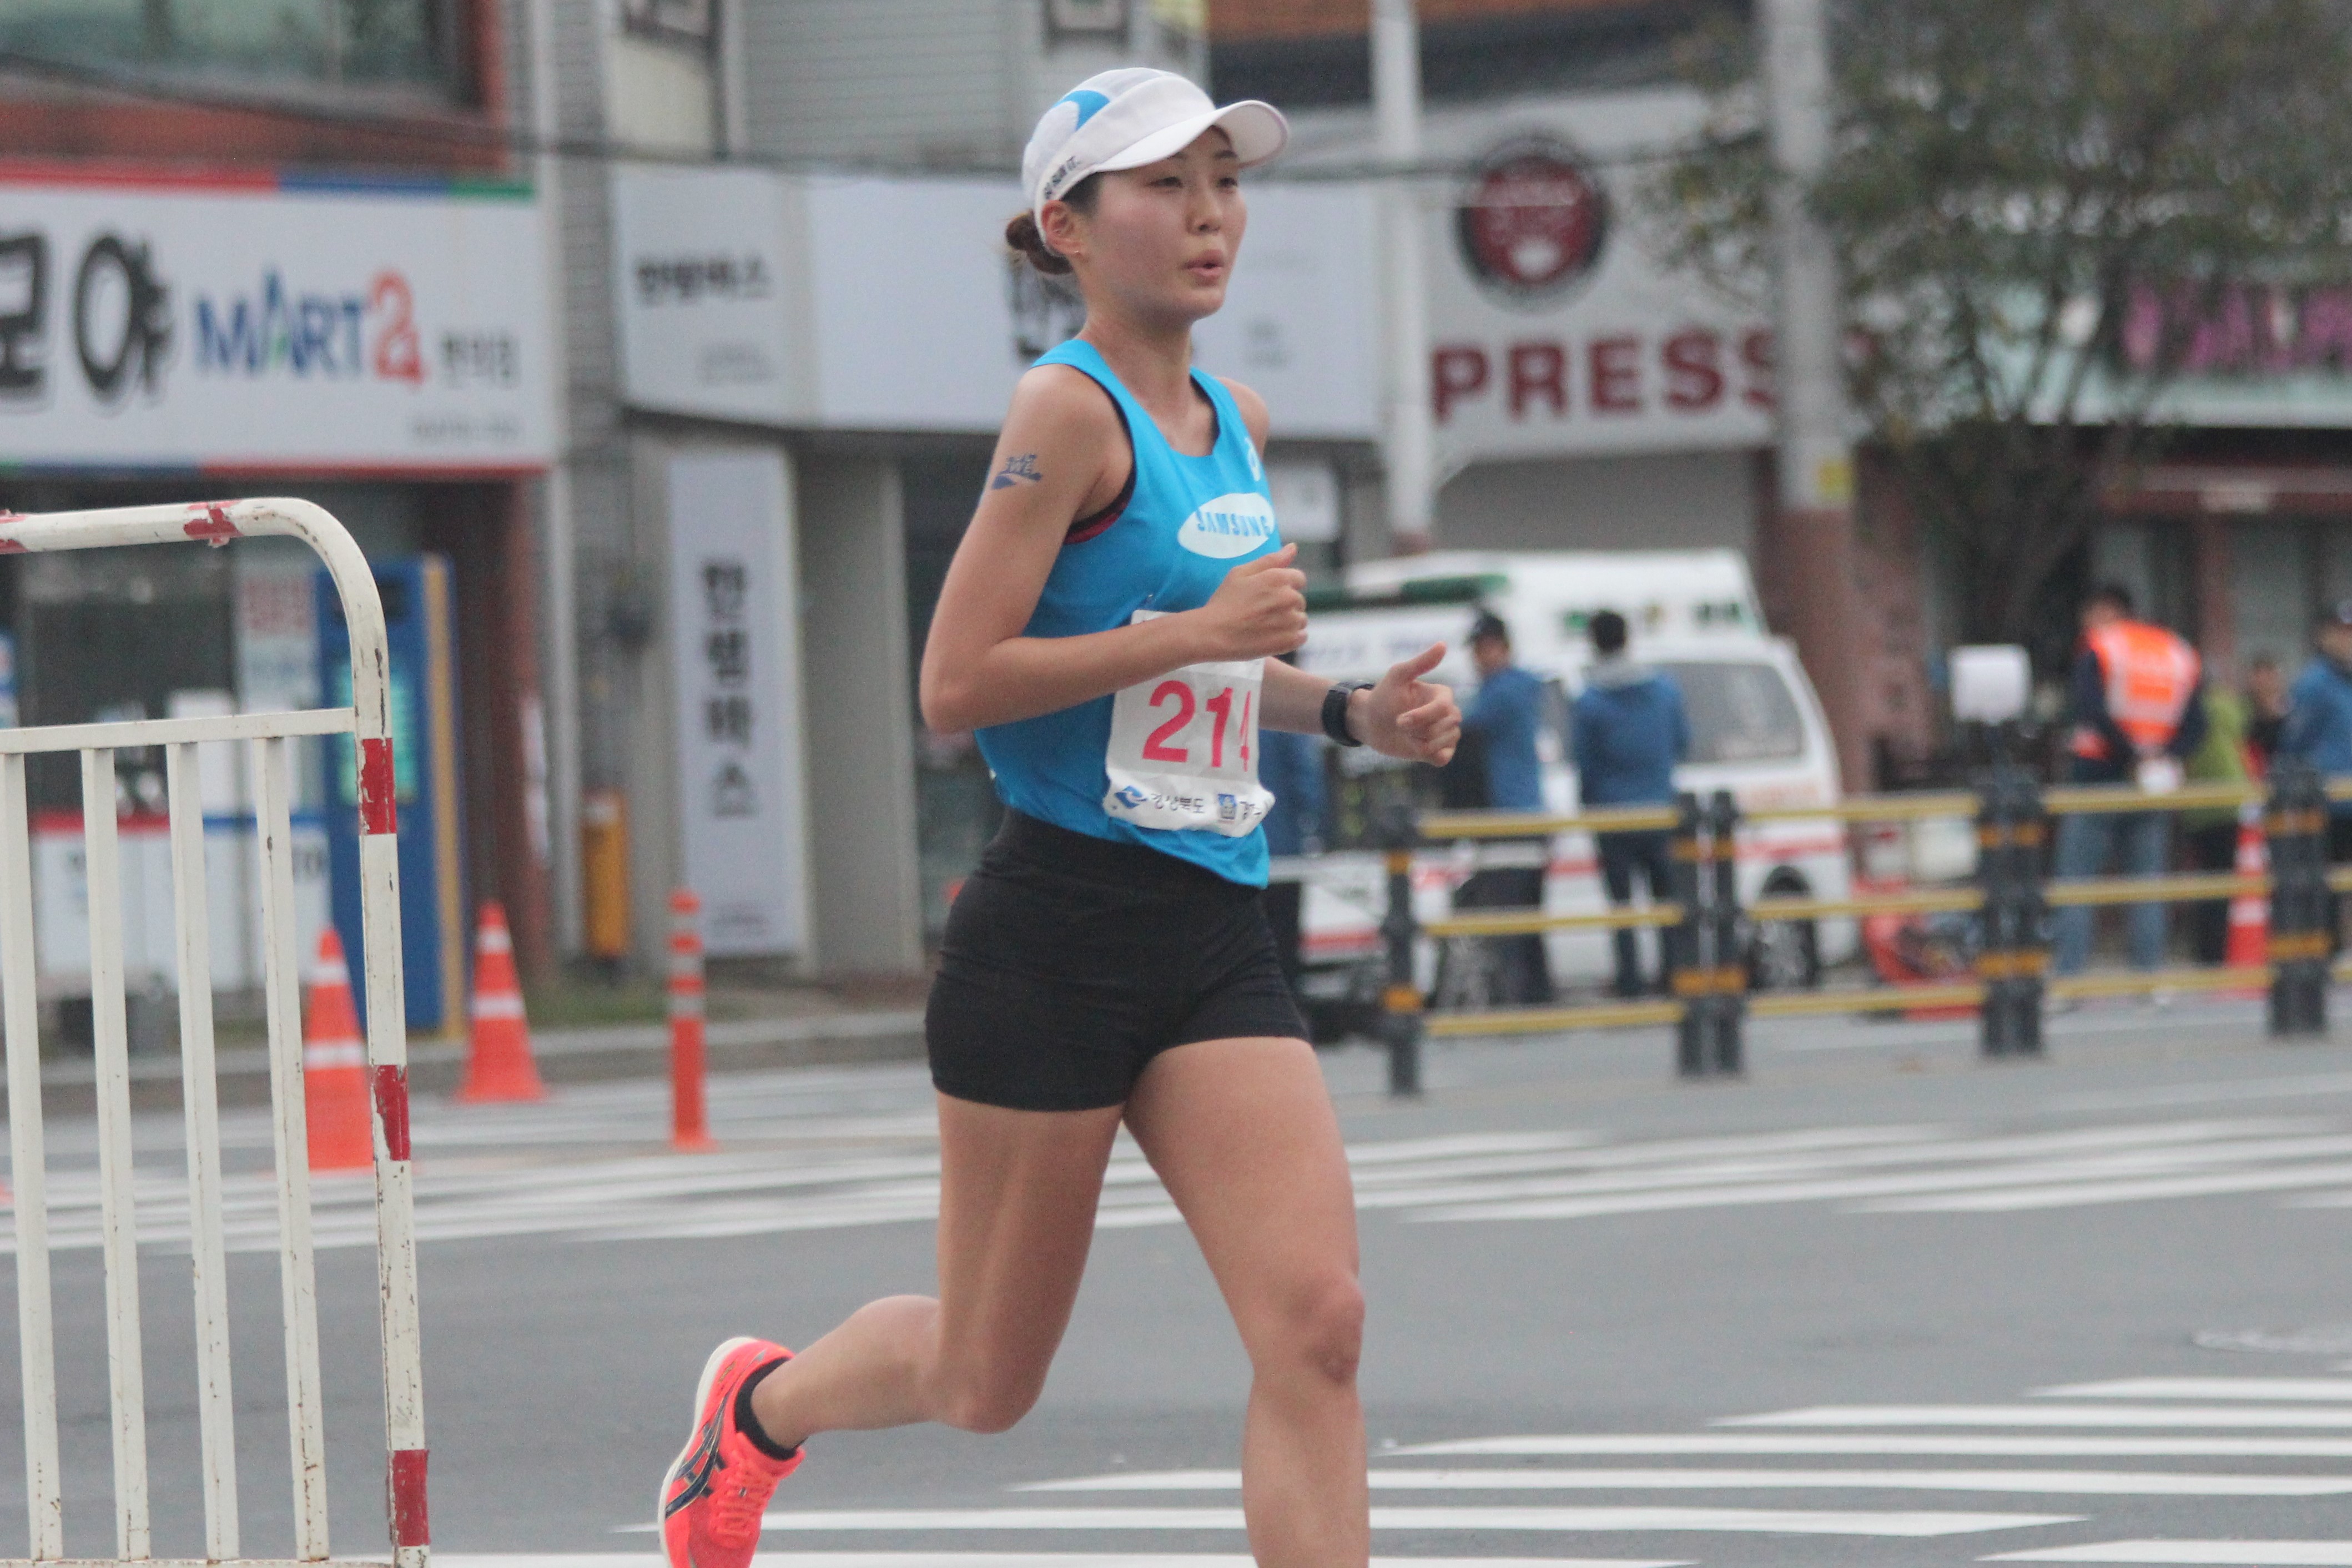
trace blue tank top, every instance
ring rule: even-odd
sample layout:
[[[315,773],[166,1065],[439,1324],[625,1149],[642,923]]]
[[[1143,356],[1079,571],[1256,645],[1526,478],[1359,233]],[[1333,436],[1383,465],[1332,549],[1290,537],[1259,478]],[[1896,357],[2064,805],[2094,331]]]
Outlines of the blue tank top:
[[[1197,456],[1177,452],[1091,344],[1073,339],[1042,356],[1036,363],[1067,365],[1089,376],[1110,396],[1126,427],[1133,460],[1132,485],[1123,508],[1096,528],[1075,529],[1059,552],[1024,634],[1066,638],[1129,625],[1139,609],[1174,613],[1201,607],[1234,567],[1280,548],[1263,467],[1237,406],[1218,379],[1195,371],[1192,377],[1215,412],[1216,437],[1210,454]],[[1262,886],[1267,882],[1268,856],[1262,827],[1236,838],[1211,831],[1146,827],[1110,816],[1104,807],[1114,698],[1108,695],[1062,710],[978,730],[975,737],[1005,805],[1031,816],[1096,838],[1136,843],[1194,862],[1234,883]],[[1237,514],[1214,503],[1236,494],[1265,498]],[[1264,532],[1256,545],[1236,550],[1235,528]]]

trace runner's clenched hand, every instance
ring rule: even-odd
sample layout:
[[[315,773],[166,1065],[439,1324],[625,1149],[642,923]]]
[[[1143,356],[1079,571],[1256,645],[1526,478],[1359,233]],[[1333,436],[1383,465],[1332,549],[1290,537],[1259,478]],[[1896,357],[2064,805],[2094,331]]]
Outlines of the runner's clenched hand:
[[[1305,596],[1306,574],[1293,567],[1297,547],[1294,544],[1234,568],[1202,608],[1191,613],[1200,618],[1201,660],[1240,660],[1280,654],[1297,649],[1306,639],[1307,622]]]

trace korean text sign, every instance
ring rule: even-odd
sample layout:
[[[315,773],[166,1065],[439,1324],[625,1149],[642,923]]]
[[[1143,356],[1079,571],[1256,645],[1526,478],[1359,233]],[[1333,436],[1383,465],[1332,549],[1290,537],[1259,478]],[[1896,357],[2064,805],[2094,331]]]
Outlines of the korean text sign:
[[[551,413],[541,225],[528,192],[339,185],[64,183],[0,179],[0,462],[31,466],[346,467],[508,472],[543,466],[551,448]]]

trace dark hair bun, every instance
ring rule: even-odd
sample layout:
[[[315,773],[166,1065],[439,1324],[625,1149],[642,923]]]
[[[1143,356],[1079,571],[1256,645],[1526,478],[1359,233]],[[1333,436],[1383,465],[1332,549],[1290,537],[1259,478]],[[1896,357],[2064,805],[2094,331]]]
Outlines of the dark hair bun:
[[[1024,210],[1009,221],[1004,231],[1004,242],[1013,253],[1025,258],[1035,270],[1045,275],[1058,277],[1069,275],[1073,269],[1069,261],[1048,248],[1033,214]]]

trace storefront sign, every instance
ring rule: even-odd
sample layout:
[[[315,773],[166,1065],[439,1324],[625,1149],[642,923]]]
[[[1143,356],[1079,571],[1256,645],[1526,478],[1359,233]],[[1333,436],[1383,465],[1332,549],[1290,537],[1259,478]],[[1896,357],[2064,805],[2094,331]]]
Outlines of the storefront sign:
[[[1431,283],[1433,413],[1440,454],[1449,470],[1486,459],[1734,449],[1768,444],[1772,437],[1772,344],[1762,315],[1719,298],[1660,260],[1659,237],[1633,187],[1645,154],[1675,143],[1695,127],[1701,105],[1687,92],[1648,92],[1521,102],[1499,135],[1491,113],[1433,113],[1428,126],[1431,157],[1466,164],[1472,171],[1431,214],[1425,233]]]
[[[547,462],[551,426],[540,221],[528,193],[269,178],[227,184],[163,178],[91,183],[15,173],[0,180],[0,463],[27,467],[299,468],[514,472]]]
[[[1556,300],[1591,276],[1605,251],[1609,229],[1609,203],[1605,188],[1571,146],[1558,138],[1539,135],[1518,138],[1490,152],[1455,211],[1455,235],[1461,260],[1475,281],[1510,304],[1538,307]]]
[[[2352,424],[2352,287],[2245,285],[2211,291],[2198,286],[2136,288],[2127,300],[2114,359],[2086,385],[2083,406],[2092,415],[2103,414],[2117,398],[2113,375],[2146,373],[2172,353],[2179,355],[2178,377],[2159,398],[2153,417],[2163,422],[2202,426],[2341,428]]]
[[[1011,258],[1001,239],[1006,218],[1022,205],[1015,184],[991,180],[802,179],[772,173],[623,166],[613,176],[626,396],[639,407],[787,426],[984,434],[1001,423],[1015,382],[1040,353],[1076,332],[1085,319],[1074,291]],[[1372,286],[1375,249],[1370,195],[1361,186],[1256,185],[1242,260],[1224,308],[1195,330],[1202,367],[1248,382],[1267,398],[1280,435],[1362,439],[1377,426],[1379,372]]]
[[[793,527],[783,455],[772,449],[684,453],[670,458],[667,479],[672,654],[677,689],[677,774],[685,882],[703,901],[706,949],[716,956],[798,953],[805,947],[805,868]]]
[[[623,168],[614,180],[614,265],[625,381],[634,401],[666,411],[770,424],[796,424],[808,401],[806,335],[789,296],[801,273],[798,256],[787,256],[788,237],[800,214],[792,183],[761,171]]]

